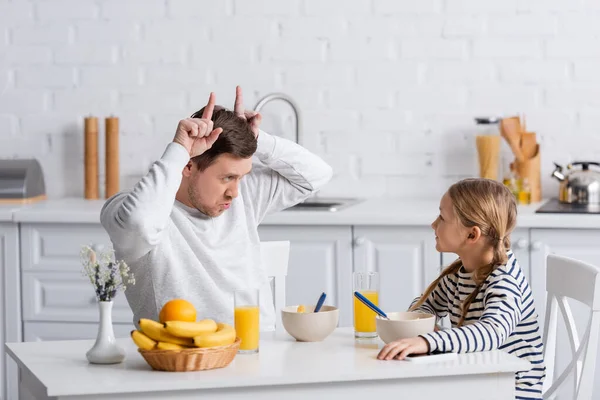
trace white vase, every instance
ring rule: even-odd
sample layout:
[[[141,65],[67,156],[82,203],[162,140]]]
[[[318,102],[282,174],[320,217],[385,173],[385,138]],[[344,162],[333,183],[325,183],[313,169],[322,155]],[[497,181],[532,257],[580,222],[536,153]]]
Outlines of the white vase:
[[[123,349],[117,345],[113,330],[112,319],[112,313],[113,301],[100,301],[99,304],[100,317],[98,334],[94,346],[85,354],[90,363],[101,364],[113,364],[122,362],[125,357],[125,353]]]

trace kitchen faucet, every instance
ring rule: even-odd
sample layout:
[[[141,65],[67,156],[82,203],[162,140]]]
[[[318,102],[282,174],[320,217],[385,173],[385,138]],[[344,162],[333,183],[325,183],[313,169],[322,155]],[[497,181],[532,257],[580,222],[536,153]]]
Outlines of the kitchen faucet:
[[[326,198],[320,197],[318,193],[314,193],[310,198],[289,208],[291,210],[320,210],[324,211],[335,212],[352,205],[361,201],[361,200],[353,198]],[[300,144],[301,122],[299,108],[294,100],[289,96],[283,93],[272,93],[267,95],[258,101],[254,108],[254,111],[258,112],[268,103],[273,100],[282,100],[288,103],[291,107],[294,113],[296,120],[295,139],[296,143]]]
[[[288,103],[291,107],[293,111],[296,120],[295,133],[295,142],[300,144],[300,139],[301,125],[299,108],[296,102],[289,96],[283,93],[272,93],[267,95],[258,101],[254,108],[254,111],[258,112],[268,103],[273,100],[282,100]]]

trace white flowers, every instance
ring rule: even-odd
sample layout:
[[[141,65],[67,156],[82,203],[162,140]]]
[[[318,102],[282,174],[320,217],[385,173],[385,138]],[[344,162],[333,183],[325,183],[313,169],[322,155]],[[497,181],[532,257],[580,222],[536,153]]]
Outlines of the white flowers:
[[[114,250],[100,253],[100,258],[90,246],[83,246],[80,253],[83,269],[83,273],[87,276],[94,287],[98,301],[112,301],[120,288],[125,292],[127,285],[135,285],[135,278],[124,261],[113,261],[114,257]]]

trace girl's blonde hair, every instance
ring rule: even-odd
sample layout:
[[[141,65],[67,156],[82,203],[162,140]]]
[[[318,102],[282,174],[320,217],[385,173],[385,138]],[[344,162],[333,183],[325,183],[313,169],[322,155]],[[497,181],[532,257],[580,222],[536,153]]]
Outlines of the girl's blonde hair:
[[[490,274],[499,266],[507,262],[507,256],[506,252],[510,247],[510,235],[516,223],[517,210],[515,197],[507,187],[500,183],[489,179],[479,179],[472,178],[462,180],[452,185],[448,190],[448,194],[452,202],[454,213],[462,225],[469,228],[477,226],[493,248],[493,258],[491,263],[475,269],[473,275],[476,286],[471,294],[467,297],[462,305],[462,314],[457,326],[462,326],[471,303],[477,297],[482,285]],[[445,276],[455,274],[459,271],[462,265],[462,261],[457,259],[443,271],[439,277],[430,284],[419,300],[410,308],[413,310],[421,306]]]

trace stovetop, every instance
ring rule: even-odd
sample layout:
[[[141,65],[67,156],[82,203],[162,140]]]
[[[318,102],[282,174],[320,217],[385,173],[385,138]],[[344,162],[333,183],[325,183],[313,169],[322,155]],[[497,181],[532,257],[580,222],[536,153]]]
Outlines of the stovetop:
[[[589,204],[585,205],[571,204],[560,203],[558,199],[554,198],[549,200],[536,210],[536,213],[551,213],[574,214],[600,214],[600,204]]]

